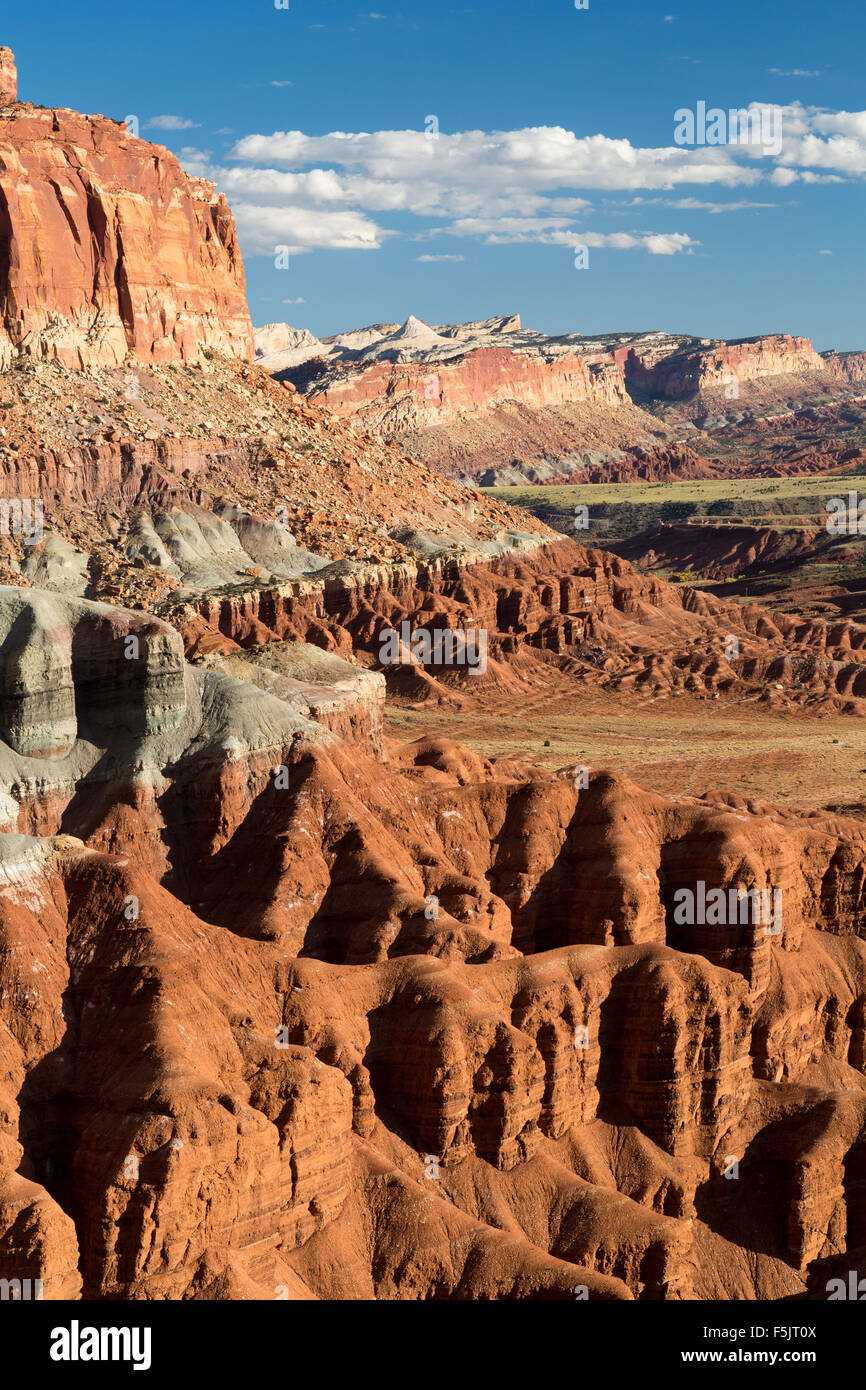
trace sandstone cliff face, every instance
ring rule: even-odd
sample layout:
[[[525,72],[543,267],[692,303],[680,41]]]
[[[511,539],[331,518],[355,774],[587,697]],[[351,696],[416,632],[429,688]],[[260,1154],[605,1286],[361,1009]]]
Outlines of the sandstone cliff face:
[[[493,347],[481,348],[455,360],[409,364],[374,363],[345,381],[336,380],[320,393],[312,393],[312,399],[337,415],[358,415],[367,428],[396,435],[408,428],[416,429],[453,422],[464,412],[482,418],[504,405],[520,404],[541,407],[588,402],[612,408],[628,401],[621,373],[613,365],[592,367],[581,357],[569,354],[552,360]]]
[[[609,359],[584,357],[577,352],[514,351],[504,346],[481,346],[437,358],[435,351],[416,361],[375,361],[353,365],[342,362],[317,375],[316,360],[286,374],[315,402],[342,418],[353,418],[375,435],[394,439],[433,468],[448,475],[460,473],[475,476],[506,461],[524,466],[570,455],[581,448],[645,443],[664,430],[631,404],[620,365]]]
[[[866,352],[834,352],[825,354],[823,359],[827,370],[834,378],[847,383],[856,384],[866,382]]]
[[[204,226],[204,270],[226,289],[232,232],[161,156],[132,192],[99,152],[139,148],[108,122],[6,105],[0,128],[23,121],[39,160],[18,171],[47,298],[23,304],[22,238],[10,260],[11,315],[29,363],[6,383],[0,472],[6,497],[44,499],[53,527],[30,564],[21,536],[4,536],[3,557],[33,584],[0,587],[0,1279],[42,1278],[47,1298],[554,1298],[781,1297],[800,1294],[866,1242],[866,978],[864,822],[724,796],[662,797],[601,769],[585,779],[487,759],[446,738],[396,745],[382,736],[382,676],[347,660],[374,659],[386,624],[483,625],[491,635],[490,679],[512,690],[532,664],[560,661],[579,683],[647,694],[677,689],[864,713],[866,627],[778,618],[636,574],[623,560],[564,541],[447,481],[236,362],[206,372],[141,370],[131,407],[119,369],[75,374],[79,420],[69,426],[66,364],[194,351],[164,287],[123,262],[153,210],[153,265],[162,246],[200,335],[211,311],[229,350],[237,348],[213,297],[199,302],[180,226]],[[546,374],[530,353],[518,414],[540,390],[551,414],[594,405],[567,392],[618,390],[624,346],[607,343]],[[412,325],[412,338],[451,353],[457,419],[471,414],[473,394],[500,416],[502,349],[468,352],[448,326],[427,335]],[[677,895],[701,884],[727,892],[751,887],[784,895],[778,932],[755,920],[679,921]],[[158,589],[174,622],[71,595],[72,584],[149,605]],[[67,227],[77,279],[52,281],[47,252]],[[87,267],[108,307],[84,334]],[[460,699],[444,671],[393,672]],[[472,331],[520,333],[511,319]],[[5,93],[14,97],[9,59],[0,53]]]
[[[345,335],[340,338],[302,343],[270,326],[259,337],[262,364],[335,413],[360,419],[371,432],[395,439],[444,474],[485,475],[485,481],[520,481],[519,474],[542,482],[584,468],[588,457],[602,464],[606,480],[613,480],[608,465],[623,451],[673,441],[676,422],[741,413],[746,403],[752,414],[771,413],[794,398],[835,400],[850,394],[862,376],[861,354],[818,354],[808,339],[776,334],[730,342],[661,333],[549,337],[503,321],[431,329],[412,318],[394,333]],[[296,344],[286,351],[273,350],[282,340]]]
[[[7,47],[0,47],[0,106],[5,106],[17,101],[17,70],[13,52]]]
[[[695,345],[671,354],[649,350],[631,351],[625,361],[625,375],[630,385],[651,395],[675,399],[708,389],[760,381],[764,378],[826,371],[825,362],[808,339],[777,334],[739,342],[725,342]]]
[[[0,128],[0,366],[6,369],[14,352],[72,367],[120,365],[128,355],[146,363],[196,362],[204,350],[251,359],[253,350],[243,267],[233,220],[225,199],[207,181],[187,177],[170,151],[128,135],[124,126],[102,117],[15,103],[3,110]],[[6,66],[4,79],[8,102],[13,70]]]

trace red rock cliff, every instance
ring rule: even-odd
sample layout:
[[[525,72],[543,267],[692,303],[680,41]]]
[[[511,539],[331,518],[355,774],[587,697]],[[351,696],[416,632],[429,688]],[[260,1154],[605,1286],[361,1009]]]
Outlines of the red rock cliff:
[[[15,351],[72,367],[119,365],[129,354],[146,363],[195,362],[205,349],[234,357],[253,358],[252,331],[246,300],[245,277],[233,219],[224,197],[207,181],[187,176],[170,151],[129,135],[124,126],[101,116],[86,116],[67,109],[47,109],[17,102],[14,57],[7,48],[0,55],[0,237],[0,367],[6,367]]]
[[[740,383],[759,381],[763,378],[826,371],[825,363],[809,339],[779,334],[735,342],[710,342],[673,353],[665,348],[658,355],[651,351],[630,351],[625,362],[625,375],[629,385],[655,396],[674,399],[707,389],[725,387],[735,379]]]
[[[343,416],[360,415],[368,429],[388,426],[389,431],[438,425],[467,414],[483,417],[505,405],[520,404],[543,407],[590,401],[613,408],[628,401],[621,372],[610,363],[591,368],[583,357],[571,354],[550,360],[538,355],[491,347],[479,349],[447,362],[376,363],[357,374],[333,380],[324,391],[313,394],[314,401]]]
[[[840,352],[830,352],[824,358],[826,369],[836,379],[843,382],[854,384],[866,381],[866,352],[858,351]]]

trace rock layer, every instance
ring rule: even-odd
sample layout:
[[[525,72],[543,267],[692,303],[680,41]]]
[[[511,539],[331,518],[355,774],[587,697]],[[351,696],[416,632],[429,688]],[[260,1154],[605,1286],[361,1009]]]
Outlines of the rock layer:
[[[861,822],[778,810],[726,797],[669,799],[599,771],[588,781],[487,761],[446,739],[391,748],[388,766],[314,728],[280,701],[214,672],[190,672],[170,631],[112,609],[4,590],[3,613],[32,612],[34,632],[70,628],[77,728],[72,744],[31,755],[1,744],[0,793],[17,811],[0,836],[0,1000],[3,1097],[0,1137],[0,1278],[43,1278],[46,1297],[135,1298],[575,1298],[783,1297],[813,1289],[863,1234],[859,1179],[866,1140],[866,954],[861,927],[865,832]],[[772,886],[785,900],[777,931],[753,919],[680,924],[676,896],[701,884],[727,889]],[[146,645],[140,678],[120,685],[105,666],[134,635]],[[54,717],[48,694],[63,683],[45,670],[42,702],[27,726],[40,730]]]
[[[146,363],[196,362],[206,350],[249,359],[253,350],[243,267],[232,215],[225,200],[208,181],[187,177],[171,152],[129,134],[124,125],[105,118],[14,102],[13,66],[7,58],[3,68],[6,108],[0,126],[0,364],[4,369],[16,352],[74,367],[120,365],[128,356]]]
[[[3,535],[3,565],[30,583],[0,588],[0,1280],[42,1280],[49,1299],[653,1299],[811,1296],[866,1240],[862,1184],[866,1151],[866,952],[862,929],[866,832],[862,820],[795,812],[723,795],[661,797],[603,769],[565,768],[558,774],[482,757],[447,738],[393,745],[381,733],[382,674],[371,671],[385,626],[483,625],[490,637],[489,679],[517,690],[522,666],[557,662],[578,681],[653,692],[685,689],[864,711],[866,627],[788,619],[668,586],[479,499],[241,365],[132,372],[129,396],[105,363],[190,361],[201,346],[243,356],[242,281],[226,210],[163,155],[100,119],[16,105],[9,51],[0,54],[8,151],[6,345],[32,361],[4,386],[3,499],[50,503],[48,536]],[[636,335],[543,352],[514,318],[464,326],[380,325],[332,344],[409,377],[441,360],[460,410],[501,414],[503,376],[520,360],[522,413],[545,391],[543,410],[632,409],[618,386]],[[134,601],[162,601],[176,623],[79,598],[76,588],[119,596],[129,569],[151,576]],[[779,916],[679,914],[682,894],[704,901],[768,893]],[[388,675],[459,700],[470,677],[408,665]],[[67,368],[92,365],[76,382],[77,420],[69,426]],[[674,356],[684,341],[639,334],[645,350]]]
[[[774,334],[733,342],[664,333],[548,336],[524,329],[517,318],[431,328],[411,318],[400,328],[389,325],[319,341],[282,325],[268,325],[257,338],[261,364],[341,416],[359,418],[372,432],[398,440],[440,471],[471,476],[508,469],[540,470],[540,479],[572,473],[588,450],[610,456],[674,439],[670,426],[748,409],[754,413],[775,409],[779,400],[845,397],[862,378],[862,354],[818,354],[808,339]]]
[[[8,47],[0,47],[0,106],[5,106],[17,102],[17,70],[14,55]]]
[[[631,349],[623,365],[629,384],[647,395],[673,399],[683,398],[709,389],[739,386],[768,378],[826,371],[826,361],[817,353],[808,339],[780,334],[738,341],[690,344],[672,353],[664,349]]]
[[[866,713],[866,625],[842,619],[829,624],[726,602],[701,590],[666,584],[608,551],[592,550],[565,539],[536,546],[522,554],[437,556],[396,566],[336,567],[310,579],[254,591],[205,598],[172,610],[190,655],[289,640],[307,641],[339,654],[366,653],[372,664],[380,662],[385,630],[418,629],[485,630],[488,656],[488,671],[475,678],[446,661],[428,663],[425,674],[437,680],[435,687],[412,684],[411,693],[445,698],[456,688],[469,698],[476,681],[494,682],[517,693],[521,687],[516,674],[533,662],[557,662],[583,685],[658,695],[681,689],[713,700],[724,696],[761,702],[782,709],[799,705],[819,711]],[[419,669],[406,665],[384,668],[392,688],[409,694],[404,678]]]

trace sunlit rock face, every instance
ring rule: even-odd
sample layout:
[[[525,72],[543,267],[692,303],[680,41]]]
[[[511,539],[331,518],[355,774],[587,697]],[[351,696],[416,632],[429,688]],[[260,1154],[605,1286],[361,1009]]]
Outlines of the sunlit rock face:
[[[368,702],[378,677],[310,647],[269,646],[186,666],[178,633],[154,618],[34,589],[0,590],[0,1234],[0,1278],[43,1279],[46,1298],[571,1298],[578,1283],[594,1298],[768,1298],[803,1293],[828,1261],[861,1242],[866,974],[861,905],[866,833],[861,821],[761,807],[731,796],[667,798],[603,771],[586,778],[488,760],[446,738],[377,745],[368,720],[335,711],[337,693]],[[677,909],[683,898],[724,902],[751,885],[780,895],[784,910],[772,920]],[[738,1163],[737,1212],[762,1250],[759,1262],[731,1223],[730,1163]]]
[[[129,133],[125,125],[100,116],[17,103],[14,59],[8,48],[0,51],[0,104],[10,106],[0,126],[0,365],[6,366],[15,352],[73,367],[120,365],[128,355],[145,363],[197,362],[206,350],[243,359],[252,357],[252,332],[246,300],[244,271],[231,211],[210,182],[185,175],[174,155]]]

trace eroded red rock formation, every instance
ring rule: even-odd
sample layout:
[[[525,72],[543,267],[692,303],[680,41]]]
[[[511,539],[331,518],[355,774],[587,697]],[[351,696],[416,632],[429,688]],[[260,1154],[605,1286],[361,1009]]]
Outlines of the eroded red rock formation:
[[[564,539],[525,555],[412,563],[285,584],[272,589],[208,598],[174,611],[173,618],[184,637],[188,653],[197,654],[286,640],[304,640],[338,653],[364,652],[378,661],[383,630],[408,621],[411,627],[469,629],[474,623],[486,631],[490,659],[487,674],[462,681],[461,690],[470,695],[475,678],[519,690],[509,669],[513,661],[558,661],[582,683],[623,691],[665,692],[680,689],[711,698],[736,697],[785,708],[800,704],[817,711],[866,712],[866,628],[858,622],[806,620],[724,601],[699,589],[668,585],[608,551],[591,550]],[[405,670],[390,668],[385,672],[394,689],[405,690]],[[453,682],[453,671],[429,667],[429,673]]]
[[[374,363],[346,380],[334,380],[323,392],[313,394],[312,399],[338,415],[358,415],[366,426],[391,434],[432,424],[441,425],[454,421],[465,411],[482,418],[506,403],[545,407],[590,401],[613,408],[628,401],[622,374],[611,364],[591,367],[583,357],[570,354],[550,360],[490,346],[442,363]]]
[[[262,362],[333,412],[358,419],[372,432],[396,439],[442,473],[502,474],[502,483],[514,482],[513,471],[542,469],[539,482],[569,475],[576,466],[588,482],[595,471],[607,481],[651,475],[630,470],[628,454],[675,438],[670,429],[680,420],[714,419],[714,427],[748,408],[752,414],[771,413],[795,400],[832,400],[848,395],[863,376],[861,353],[819,355],[808,339],[778,334],[737,341],[702,339],[659,333],[584,338],[576,334],[554,339],[525,330],[516,322],[458,326],[437,332],[410,319],[417,331],[384,332],[377,342],[375,329],[334,339],[273,351],[276,325],[261,334]]]
[[[808,339],[779,334],[738,341],[691,345],[673,353],[666,349],[654,350],[643,347],[629,352],[624,364],[626,376],[630,384],[649,395],[675,399],[713,388],[740,386],[768,378],[826,371],[826,363]]]
[[[824,359],[827,370],[834,376],[843,381],[854,384],[866,381],[866,352],[838,352],[827,353]]]
[[[47,1299],[589,1298],[761,1298],[817,1292],[842,1257],[858,1268],[865,1257],[866,955],[862,929],[866,835],[862,820],[787,810],[730,796],[662,797],[602,768],[550,772],[485,758],[447,738],[394,745],[381,734],[381,675],[327,658],[340,653],[372,667],[386,625],[483,627],[490,637],[489,679],[516,690],[521,663],[557,662],[576,679],[624,691],[687,690],[864,712],[866,627],[792,619],[669,586],[428,473],[410,458],[236,363],[201,372],[134,371],[133,406],[116,363],[192,361],[195,344],[243,357],[248,330],[229,214],[164,155],[104,120],[16,105],[11,54],[0,52],[6,175],[27,175],[8,196],[6,346],[32,360],[4,383],[3,500],[44,500],[51,527],[31,556],[30,582],[0,589],[0,1279],[42,1281]],[[680,896],[738,893],[768,894],[774,915],[679,916]],[[586,391],[593,383],[580,365],[546,371],[524,353],[527,391]],[[85,590],[146,605],[158,593],[174,623],[77,597]],[[410,667],[395,673],[462,698],[459,679]],[[480,396],[496,397],[501,355],[478,355]],[[2,562],[19,578],[28,538],[3,536]],[[88,429],[68,421],[69,393],[88,409]],[[617,392],[622,353],[595,383]],[[42,255],[64,278],[26,279]],[[310,643],[291,667],[286,638]],[[518,334],[514,320],[481,329]]]
[[[8,47],[0,47],[0,106],[5,106],[17,102],[17,70],[14,55]]]
[[[257,699],[254,746],[245,686],[185,669],[170,631],[110,610],[21,595],[16,613],[33,618],[28,703],[4,705],[4,745],[3,806],[19,798],[18,833],[0,834],[0,1046],[4,1053],[0,1276],[43,1279],[46,1297],[123,1297],[572,1298],[580,1285],[593,1297],[775,1297],[803,1292],[828,1260],[864,1241],[860,1185],[866,1105],[866,956],[861,927],[865,833],[861,822],[786,812],[733,798],[667,799],[600,772],[582,789],[573,778],[489,763],[445,739],[392,748],[389,768]],[[677,892],[697,885],[778,889],[785,907],[771,931],[759,920],[678,926]],[[70,632],[69,702],[55,700],[61,681],[39,664],[48,620]],[[138,634],[142,657],[128,662],[123,644]],[[739,1162],[736,1197],[723,1174]],[[127,662],[125,685],[109,676]]]
[[[7,104],[0,127],[0,363],[7,364],[15,352],[73,367],[120,365],[128,355],[147,363],[196,361],[205,350],[247,358],[252,356],[252,333],[245,293],[245,278],[232,215],[225,200],[206,180],[187,177],[171,152],[130,135],[122,123],[65,109],[47,109],[15,101],[14,62],[8,49],[3,63],[0,99]]]

